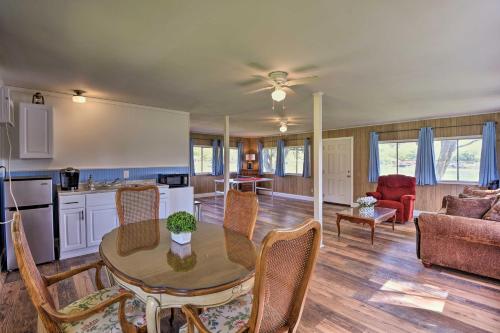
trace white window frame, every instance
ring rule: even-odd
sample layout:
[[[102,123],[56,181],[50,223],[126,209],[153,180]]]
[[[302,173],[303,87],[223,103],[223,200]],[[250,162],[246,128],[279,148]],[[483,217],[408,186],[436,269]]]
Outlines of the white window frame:
[[[284,158],[286,159],[286,153],[286,149],[292,148],[296,149],[298,148],[302,148],[303,150],[304,146],[302,145],[297,145],[293,146],[285,146],[285,154]],[[285,176],[302,176],[302,173],[286,173],[285,171]],[[296,159],[295,164],[295,169],[297,172],[298,168],[298,159]],[[285,159],[285,164],[286,162],[286,160]]]
[[[193,145],[193,149],[197,147],[201,147],[202,148],[201,159],[201,168],[203,171],[203,148],[214,148],[210,145],[195,145],[197,144]],[[199,172],[199,173],[195,171],[195,176],[200,175],[210,175],[213,173],[211,172]],[[212,154],[212,166],[214,162],[213,159],[213,152]]]

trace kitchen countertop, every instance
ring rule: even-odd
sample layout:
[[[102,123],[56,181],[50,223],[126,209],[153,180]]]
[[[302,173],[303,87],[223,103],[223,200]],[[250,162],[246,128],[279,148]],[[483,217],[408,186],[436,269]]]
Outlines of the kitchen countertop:
[[[97,183],[96,190],[89,190],[86,183],[80,183],[78,190],[70,191],[65,190],[61,190],[60,185],[57,186],[57,191],[59,196],[82,194],[101,193],[112,192],[116,192],[119,188],[126,187],[131,187],[143,185],[156,185],[160,188],[169,188],[169,185],[163,184],[157,184],[155,180],[135,180],[131,181],[127,181],[126,185],[111,186],[107,188],[105,187],[100,187]]]

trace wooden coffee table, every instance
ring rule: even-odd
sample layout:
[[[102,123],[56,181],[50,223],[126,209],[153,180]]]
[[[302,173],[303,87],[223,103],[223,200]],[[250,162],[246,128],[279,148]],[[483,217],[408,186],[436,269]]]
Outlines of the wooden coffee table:
[[[374,237],[375,225],[383,222],[387,221],[392,218],[392,228],[394,232],[394,226],[396,215],[396,209],[377,207],[375,207],[373,214],[367,215],[361,214],[359,208],[351,208],[338,213],[337,214],[337,220],[336,220],[338,231],[338,237],[340,237],[340,222],[342,219],[348,221],[352,223],[363,224],[368,224],[371,228],[371,244],[373,245],[374,241]]]

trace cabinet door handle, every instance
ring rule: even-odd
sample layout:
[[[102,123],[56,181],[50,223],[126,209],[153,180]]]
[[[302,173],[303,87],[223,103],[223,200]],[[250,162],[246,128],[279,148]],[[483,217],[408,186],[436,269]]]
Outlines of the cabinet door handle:
[[[85,219],[84,218],[84,212],[82,211],[80,211],[81,220]]]
[[[72,201],[74,202],[67,202],[63,203],[66,205],[71,204],[78,204],[78,202],[76,201]]]

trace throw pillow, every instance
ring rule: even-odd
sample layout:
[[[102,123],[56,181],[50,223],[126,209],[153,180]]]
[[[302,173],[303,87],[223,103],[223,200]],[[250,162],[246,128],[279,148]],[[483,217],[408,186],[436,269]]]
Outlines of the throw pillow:
[[[447,196],[446,215],[460,216],[472,218],[481,219],[483,216],[491,207],[496,198],[493,197],[489,198],[460,198],[452,196]]]
[[[463,190],[463,194],[474,197],[483,197],[496,196],[500,194],[500,189],[494,190],[488,190],[488,189],[484,187],[474,186],[465,186]]]
[[[489,210],[484,214],[483,219],[488,220],[496,221],[500,222],[500,200],[497,200]]]

